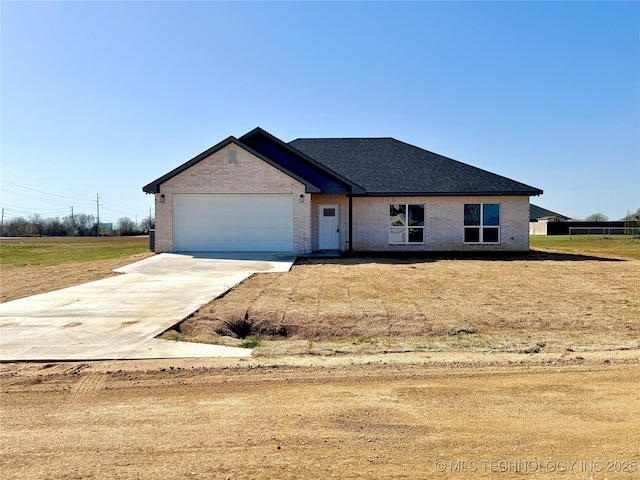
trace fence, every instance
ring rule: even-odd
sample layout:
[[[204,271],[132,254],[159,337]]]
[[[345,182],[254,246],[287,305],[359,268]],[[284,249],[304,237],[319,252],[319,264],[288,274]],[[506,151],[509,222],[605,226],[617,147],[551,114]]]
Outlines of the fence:
[[[604,222],[569,221],[571,222],[548,222],[546,235],[563,235],[594,234],[605,235],[606,232],[611,235],[632,235],[634,229],[638,229],[640,226],[637,222],[614,221]]]
[[[637,227],[580,227],[569,227],[569,235],[571,239],[575,235],[589,235],[587,236],[596,235],[601,236],[606,239],[610,239],[612,235],[621,235],[632,236],[633,239],[640,238],[640,229]]]

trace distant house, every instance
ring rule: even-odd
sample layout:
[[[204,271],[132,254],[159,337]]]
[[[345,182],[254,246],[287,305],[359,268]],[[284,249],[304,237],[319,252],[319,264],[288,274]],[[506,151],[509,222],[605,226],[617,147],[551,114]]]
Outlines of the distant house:
[[[567,222],[571,220],[571,218],[557,213],[532,204],[530,206],[530,216],[529,235],[549,235],[549,223]]]
[[[229,137],[142,188],[155,196],[156,220],[155,250],[159,252],[204,251],[278,251],[300,253],[315,251],[522,251],[529,249],[529,196],[542,194],[542,190],[480,169],[391,138],[319,138],[297,139],[287,144],[259,127],[238,138]]]
[[[549,210],[543,208],[533,204],[530,204],[530,222],[540,222],[544,221],[549,222],[565,222],[571,220],[571,218]]]

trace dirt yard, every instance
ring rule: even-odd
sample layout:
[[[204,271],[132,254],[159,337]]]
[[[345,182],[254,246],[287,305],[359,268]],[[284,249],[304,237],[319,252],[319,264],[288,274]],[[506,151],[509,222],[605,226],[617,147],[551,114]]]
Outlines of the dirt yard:
[[[16,237],[0,239],[0,303],[68,287],[117,275],[112,270],[153,255],[148,250],[148,236],[135,236],[133,237]]]
[[[117,275],[113,270],[148,257],[154,254],[147,252],[124,257],[88,262],[72,262],[55,265],[2,265],[1,269],[0,292],[0,302],[4,302],[68,287]]]
[[[564,356],[503,354],[491,356],[469,353],[417,353],[346,357],[292,357],[288,359],[196,360],[1,365],[0,468],[5,479],[165,479],[188,478],[211,479],[425,478],[434,479],[633,479],[639,477],[640,443],[640,368],[637,352],[621,351]]]
[[[363,259],[300,262],[287,274],[256,275],[226,295],[208,305],[181,326],[188,336],[240,341],[218,333],[260,335],[264,340],[250,359],[206,359],[76,363],[0,364],[0,470],[3,479],[176,479],[425,478],[432,479],[563,479],[600,480],[640,478],[640,288],[640,261],[535,252],[526,258],[494,259]],[[3,291],[24,276],[23,295],[37,287],[47,268],[8,270],[3,266]],[[49,276],[64,276],[65,268],[76,283],[115,267],[90,263],[54,267]]]
[[[640,343],[640,261],[588,257],[551,253],[533,252],[528,255],[509,258],[477,259],[425,258],[421,259],[359,258],[298,261],[289,273],[255,275],[232,290],[225,296],[206,305],[179,327],[184,339],[218,342],[218,335],[255,335],[267,340],[254,351],[257,356],[290,353],[319,354],[463,349],[534,353],[638,348]]]

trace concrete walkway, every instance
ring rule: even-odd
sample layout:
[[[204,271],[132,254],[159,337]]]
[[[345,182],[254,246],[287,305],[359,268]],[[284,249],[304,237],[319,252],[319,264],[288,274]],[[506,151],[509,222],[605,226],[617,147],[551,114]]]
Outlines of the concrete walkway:
[[[242,357],[251,355],[251,350],[231,347],[159,340],[154,338],[202,306],[253,274],[259,272],[284,272],[290,269],[295,259],[294,255],[253,253],[254,254],[160,254],[116,270],[120,275],[73,287],[0,304],[0,361],[49,361],[205,357]]]

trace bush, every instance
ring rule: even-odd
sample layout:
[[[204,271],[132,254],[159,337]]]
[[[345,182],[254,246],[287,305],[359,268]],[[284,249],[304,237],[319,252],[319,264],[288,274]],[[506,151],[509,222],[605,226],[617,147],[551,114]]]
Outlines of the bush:
[[[242,348],[254,348],[260,345],[261,343],[261,339],[254,335],[251,335],[243,340],[243,342],[238,345]]]

